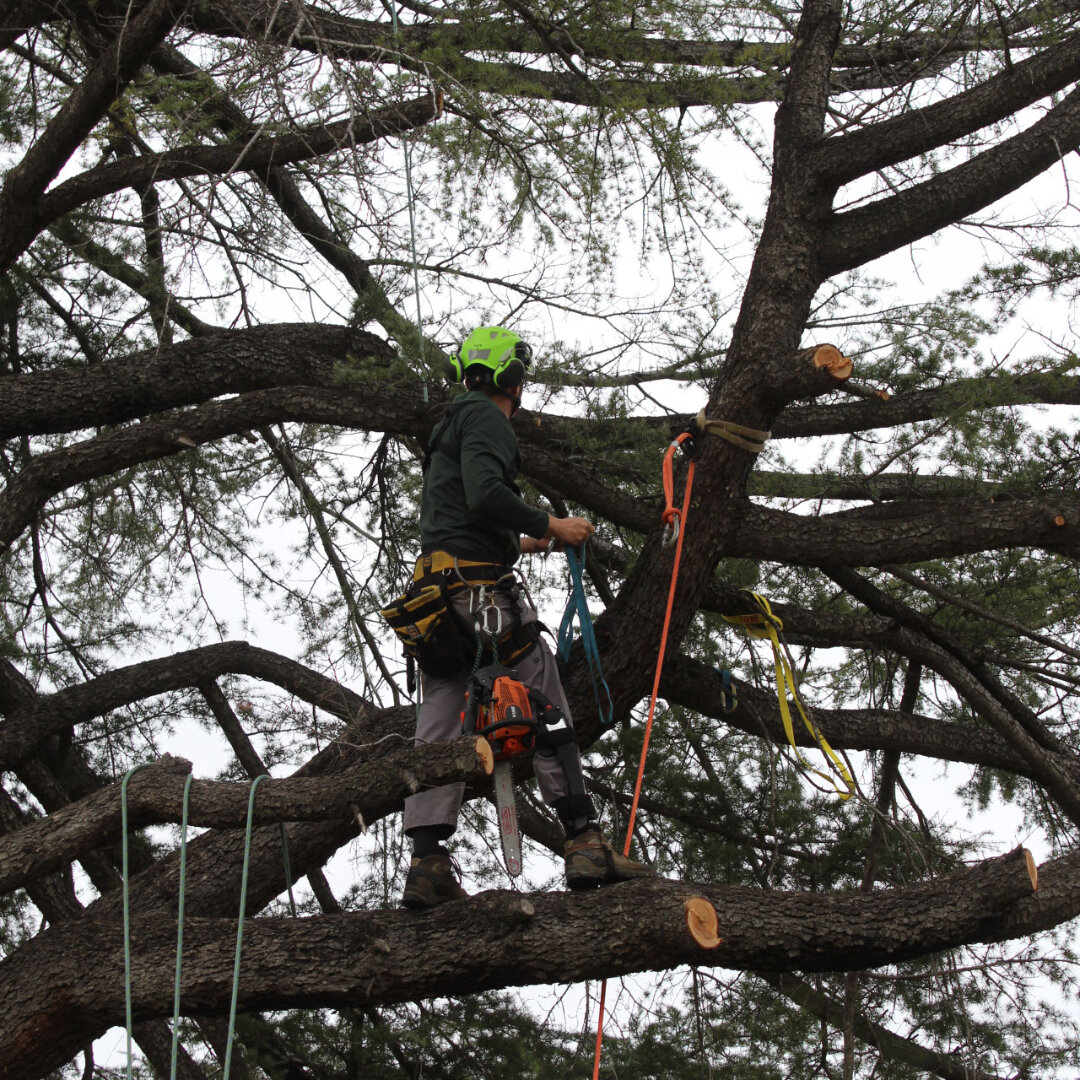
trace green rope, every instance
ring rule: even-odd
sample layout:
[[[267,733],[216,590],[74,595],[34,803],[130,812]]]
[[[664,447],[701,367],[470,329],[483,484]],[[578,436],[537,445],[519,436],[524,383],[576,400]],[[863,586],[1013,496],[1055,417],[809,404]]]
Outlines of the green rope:
[[[179,1042],[179,1023],[181,980],[181,961],[183,945],[183,926],[186,885],[186,871],[187,839],[192,773],[187,774],[183,795],[180,852],[179,862],[177,942],[174,987],[173,1027],[170,1062],[170,1080],[176,1080]]]
[[[233,980],[226,1051],[222,1080],[229,1080],[233,1043],[234,1043],[244,920],[246,905],[254,806],[257,786],[268,774],[263,774],[254,778],[250,788],[245,835],[240,901],[233,975]]]
[[[475,631],[476,645],[476,650],[473,665],[470,672],[470,676],[474,674],[480,668],[484,649],[483,637],[478,627]]]
[[[130,919],[130,868],[127,789],[130,778],[137,772],[153,763],[143,763],[132,768],[125,775],[121,784],[123,926],[124,940],[126,1045],[127,1055],[126,1080],[132,1080],[132,1052],[133,1030],[131,930]],[[190,772],[186,778],[183,794],[178,892],[178,921],[173,1006],[173,1027],[170,1066],[170,1080],[176,1080],[179,1044],[179,1025],[184,909],[185,905],[187,841],[192,777]],[[255,796],[258,783],[270,774],[263,774],[253,779],[250,789],[246,825],[240,901],[227,1046],[222,1080],[229,1078],[237,1008],[244,915],[246,907]],[[292,914],[298,917],[292,886],[293,881],[288,851],[286,828],[282,821],[281,830],[284,869]]]
[[[132,1080],[132,986],[130,930],[130,887],[127,790],[129,779],[141,769],[146,767],[151,763],[143,763],[128,770],[121,782],[122,866],[123,922],[124,938],[126,1046],[127,1059],[126,1068],[126,1080]]]

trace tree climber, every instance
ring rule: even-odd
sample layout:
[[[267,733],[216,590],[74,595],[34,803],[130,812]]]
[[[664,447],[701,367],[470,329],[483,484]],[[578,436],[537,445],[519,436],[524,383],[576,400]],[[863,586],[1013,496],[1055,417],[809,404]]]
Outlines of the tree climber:
[[[517,410],[533,351],[517,334],[500,327],[480,327],[445,365],[449,382],[464,381],[468,392],[455,401],[433,432],[424,471],[420,523],[422,554],[415,569],[413,586],[438,581],[446,591],[449,630],[464,639],[432,664],[421,660],[423,697],[416,729],[416,740],[430,742],[459,736],[467,679],[478,663],[476,624],[478,611],[491,631],[499,662],[515,668],[521,681],[556,705],[572,723],[553,654],[540,638],[537,616],[527,592],[512,568],[520,555],[583,543],[595,528],[583,517],[558,518],[524,502],[514,482],[520,469],[519,447],[510,419]],[[592,802],[585,790],[579,753],[570,728],[560,753],[541,750],[534,757],[534,769],[543,800],[554,808],[565,832],[564,861],[567,885],[574,890],[651,874],[650,869],[615,852],[600,830]],[[465,896],[444,843],[455,830],[465,785],[460,783],[420,792],[405,800],[405,832],[412,840],[413,854],[401,902],[406,908],[423,909]]]

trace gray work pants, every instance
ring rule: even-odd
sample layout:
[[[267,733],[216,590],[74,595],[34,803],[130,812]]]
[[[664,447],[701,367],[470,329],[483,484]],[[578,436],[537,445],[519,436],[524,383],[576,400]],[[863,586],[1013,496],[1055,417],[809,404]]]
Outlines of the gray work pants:
[[[448,740],[461,736],[461,721],[468,670],[453,678],[422,676],[422,702],[416,730],[416,741],[425,743]],[[464,782],[419,792],[405,800],[404,827],[406,831],[416,827],[440,825],[455,827],[465,788]],[[545,696],[562,711],[569,725],[572,721],[552,652],[542,637],[525,656],[512,663],[522,682]],[[559,757],[536,753],[532,760],[542,798],[549,806],[570,793],[567,777]],[[523,595],[500,588],[495,594],[496,602],[503,614],[503,626],[509,630],[515,607],[522,624],[535,622],[538,616]],[[451,593],[451,601],[457,613],[470,625],[469,602],[470,589],[464,588]],[[575,746],[567,764],[581,776],[580,757]]]

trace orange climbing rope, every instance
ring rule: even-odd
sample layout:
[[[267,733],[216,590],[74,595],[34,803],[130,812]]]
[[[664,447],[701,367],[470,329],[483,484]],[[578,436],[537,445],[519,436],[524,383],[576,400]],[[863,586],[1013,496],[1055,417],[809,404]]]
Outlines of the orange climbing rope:
[[[695,469],[694,458],[690,456],[682,507],[678,510],[674,505],[673,459],[676,450],[686,441],[695,438],[691,432],[683,432],[671,443],[665,456],[663,467],[663,483],[666,505],[662,515],[664,526],[663,546],[675,545],[673,567],[653,684],[645,727],[642,747],[623,854],[629,856],[632,842],[651,731],[668,637],[681,556],[681,552]],[[601,986],[594,1061],[593,1080],[598,1080],[601,1056],[606,989],[606,978]]]

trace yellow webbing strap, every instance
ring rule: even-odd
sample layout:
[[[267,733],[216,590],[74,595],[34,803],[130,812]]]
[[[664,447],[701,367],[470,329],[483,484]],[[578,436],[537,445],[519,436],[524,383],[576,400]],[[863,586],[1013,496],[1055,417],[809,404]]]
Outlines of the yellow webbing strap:
[[[437,550],[419,557],[416,562],[414,572],[414,581],[433,574],[439,574],[448,569],[456,569],[466,571],[486,571],[487,575],[470,573],[468,583],[491,583],[512,570],[508,567],[486,561],[478,561],[459,558],[441,550]],[[491,581],[481,581],[485,575]]]
[[[753,639],[769,639],[773,650],[779,707],[786,736],[800,763],[807,769],[830,784],[842,800],[847,800],[856,791],[853,779],[844,764],[806,713],[796,686],[794,675],[785,652],[781,647],[778,634],[783,628],[782,621],[773,613],[767,599],[749,590],[744,590],[753,598],[759,609],[758,613],[735,616],[722,616],[730,623],[741,626]],[[844,787],[839,786],[833,776],[813,768],[803,757],[795,743],[792,718],[785,691],[789,691],[807,730],[830,762],[833,770],[843,781]]]
[[[762,452],[772,432],[755,429],[723,420],[707,419],[704,408],[697,413],[696,423],[698,430],[703,433],[718,435],[739,448],[754,454]]]

